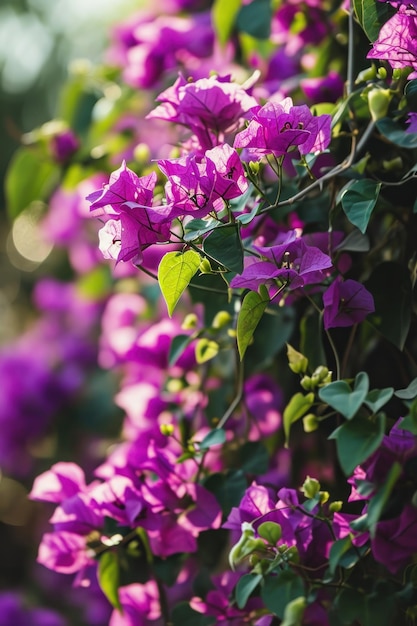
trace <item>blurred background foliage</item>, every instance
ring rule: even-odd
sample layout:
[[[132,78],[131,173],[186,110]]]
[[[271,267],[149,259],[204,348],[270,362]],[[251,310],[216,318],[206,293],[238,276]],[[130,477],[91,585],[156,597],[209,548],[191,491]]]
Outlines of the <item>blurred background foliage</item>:
[[[70,0],[1,0],[0,9],[0,228],[0,344],[4,343],[21,331],[27,316],[27,300],[40,263],[27,262],[14,253],[10,238],[10,226],[5,210],[4,180],[8,165],[13,154],[20,145],[24,134],[45,123],[56,115],[59,105],[60,92],[74,64],[83,58],[90,64],[100,60],[106,45],[111,24],[121,19],[142,4],[141,0]]]

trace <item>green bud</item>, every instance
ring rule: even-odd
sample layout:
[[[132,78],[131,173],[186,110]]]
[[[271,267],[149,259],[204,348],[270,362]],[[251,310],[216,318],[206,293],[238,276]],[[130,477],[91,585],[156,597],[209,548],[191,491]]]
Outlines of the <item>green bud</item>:
[[[258,527],[257,531],[260,537],[264,539],[271,545],[275,546],[280,539],[281,539],[282,533],[281,525],[277,523],[273,522],[264,522]]]
[[[214,318],[212,324],[212,328],[215,329],[220,329],[227,325],[231,320],[232,319],[230,313],[226,311],[222,310],[217,313]]]
[[[250,161],[249,163],[249,167],[251,171],[252,174],[257,175],[258,175],[260,167],[260,166],[259,162]]]
[[[402,169],[403,165],[403,161],[401,157],[402,156],[399,156],[395,158],[388,161],[389,160],[383,160],[382,162],[383,168],[387,171],[396,171]]]
[[[301,379],[300,384],[304,390],[309,391],[313,390],[315,386],[313,383],[312,378],[309,376],[305,376]]]
[[[160,427],[160,431],[162,435],[166,436],[170,436],[173,434],[174,430],[174,426],[171,424],[161,424]]]
[[[312,375],[312,380],[316,383],[318,384],[323,382],[327,377],[329,373],[329,369],[325,366],[318,366],[315,370]]]
[[[355,85],[361,82],[366,82],[375,79],[377,74],[375,65],[372,65],[372,66],[361,71],[358,75],[355,81]]]
[[[332,513],[338,512],[342,509],[343,503],[342,501],[334,501],[329,504],[329,511]]]
[[[184,388],[184,383],[179,379],[173,378],[167,382],[166,387],[167,391],[171,393],[176,393],[180,391]]]
[[[210,261],[206,258],[203,258],[200,263],[199,270],[201,274],[212,274],[214,273],[211,267]]]
[[[373,87],[368,93],[368,104],[372,119],[375,122],[382,118],[386,117],[391,100],[392,96],[390,89],[384,89],[377,87]]]
[[[308,359],[301,353],[296,350],[289,344],[287,344],[287,355],[289,366],[292,371],[297,374],[303,374],[307,371],[308,363]]]
[[[149,147],[147,144],[142,142],[135,147],[133,155],[135,160],[142,165],[148,165],[151,158],[151,155]]]
[[[196,314],[192,313],[186,315],[181,326],[182,329],[187,330],[193,329],[196,327],[198,319]]]
[[[319,427],[319,422],[317,418],[314,414],[311,413],[306,415],[303,419],[303,424],[304,432],[308,433],[313,432]]]
[[[320,484],[318,480],[307,475],[306,479],[303,484],[302,489],[301,489],[305,496],[310,499],[313,498],[319,493],[320,489]]]
[[[321,491],[319,492],[320,500],[320,504],[324,504],[328,501],[330,496],[329,492],[325,491]]]
[[[387,71],[384,67],[380,67],[379,69],[378,67],[377,76],[378,78],[384,80],[387,78]]]
[[[229,554],[229,563],[232,570],[245,558],[250,556],[256,552],[267,553],[267,549],[262,539],[255,538],[253,529],[250,523],[244,522],[242,524],[242,534],[239,540],[232,548]]]

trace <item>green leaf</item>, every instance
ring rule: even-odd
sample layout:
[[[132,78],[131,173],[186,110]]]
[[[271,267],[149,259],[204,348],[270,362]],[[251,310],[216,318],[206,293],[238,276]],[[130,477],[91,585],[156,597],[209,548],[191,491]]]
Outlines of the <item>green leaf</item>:
[[[364,284],[374,297],[375,312],[368,315],[367,320],[385,337],[402,351],[408,334],[411,320],[412,298],[412,286],[408,269],[399,263],[391,261],[386,261],[376,266],[369,279]]]
[[[371,180],[364,179],[351,182],[342,191],[340,195],[341,203],[344,211],[350,222],[360,230],[363,235],[365,233],[373,210],[377,202],[382,183],[377,183]]]
[[[379,390],[375,389],[370,391],[367,395],[365,400],[365,404],[375,413],[376,413],[390,400],[394,393],[394,389],[391,387]]]
[[[304,613],[307,606],[307,599],[303,596],[299,596],[301,597],[296,598],[287,604],[284,612],[284,616],[280,626],[302,626],[303,622]]]
[[[240,8],[242,0],[215,0],[212,10],[212,22],[218,39],[221,45],[224,46],[228,40],[233,30],[238,12]]]
[[[306,357],[312,370],[321,365],[326,365],[326,355],[324,350],[322,338],[323,328],[322,318],[316,310],[310,310],[302,318],[300,324],[300,350]]]
[[[395,396],[403,400],[412,400],[417,397],[417,378],[414,378],[406,388],[395,391]]]
[[[225,443],[226,439],[226,434],[224,430],[219,428],[220,429],[215,429],[209,432],[203,439],[199,445],[200,450],[207,450],[212,447],[216,445],[220,445]]]
[[[268,39],[270,35],[271,31],[272,11],[271,0],[254,0],[249,4],[242,6],[238,14],[236,22],[237,29],[242,32],[246,33],[257,39]]]
[[[357,229],[353,229],[334,250],[338,252],[344,251],[361,252],[368,252],[370,248],[370,244],[369,237],[358,230]]]
[[[213,626],[216,622],[216,617],[206,616],[198,612],[193,610],[187,602],[181,602],[175,606],[172,612],[172,626]]]
[[[353,5],[355,14],[358,20],[369,40],[373,42],[377,39],[381,28],[385,23],[394,13],[392,7],[386,3],[382,3],[377,0],[353,0]]]
[[[260,475],[267,472],[269,465],[269,454],[264,444],[260,441],[249,441],[239,448],[238,456],[240,461],[239,466],[242,470],[244,472],[248,474],[255,474]]]
[[[283,422],[285,437],[285,446],[288,447],[291,426],[308,412],[314,402],[314,394],[312,391],[306,395],[298,391],[291,399],[285,409],[283,415]]]
[[[285,307],[276,307],[270,314],[269,309],[261,319],[254,333],[254,341],[249,346],[246,356],[246,365],[247,371],[258,372],[270,365],[276,355],[291,337],[295,326],[295,312],[291,306]]]
[[[369,457],[380,445],[384,436],[386,418],[384,414],[379,414],[374,421],[361,418],[355,418],[346,422],[335,430],[328,439],[336,439],[338,457],[342,468],[347,476],[351,475],[356,466],[359,465]]]
[[[380,518],[384,508],[387,503],[389,498],[396,483],[402,472],[402,468],[399,462],[394,462],[385,480],[384,484],[372,498],[369,503],[367,511],[367,525],[372,537],[375,537],[376,526]]]
[[[396,145],[404,148],[411,149],[417,147],[417,133],[406,133],[404,127],[390,118],[381,118],[376,125],[378,130],[383,135],[391,142]]]
[[[6,175],[5,186],[6,202],[8,214],[11,219],[14,219],[35,200],[45,200],[47,196],[52,190],[59,178],[59,168],[53,163],[48,160],[40,158],[40,155],[35,151],[28,148],[22,148],[16,151],[10,162]]]
[[[302,579],[291,570],[284,570],[275,575],[270,575],[264,582],[261,593],[262,599],[268,609],[282,619],[287,605],[292,601],[304,595],[304,585]]]
[[[238,507],[247,487],[247,481],[244,473],[240,470],[231,470],[226,475],[222,473],[216,473],[209,476],[204,483],[205,488],[215,495],[222,509],[224,516],[227,517],[233,507]]]
[[[241,274],[243,270],[243,251],[239,227],[237,224],[231,224],[218,227],[209,234],[204,241],[203,248],[205,253],[217,261],[226,268],[231,271]]]
[[[184,241],[192,241],[199,238],[203,235],[206,234],[218,226],[218,220],[216,219],[202,220],[204,219],[193,219],[188,222],[185,226],[185,230]]]
[[[186,289],[190,281],[199,268],[200,262],[200,255],[193,250],[189,250],[183,253],[181,252],[169,252],[165,254],[160,263],[158,269],[158,279],[161,291],[167,305],[169,316],[171,317],[176,305],[185,289]]]
[[[204,363],[214,358],[218,354],[219,350],[219,344],[212,340],[206,338],[202,338],[197,341],[195,349],[195,355],[197,363],[200,364]]]
[[[352,419],[356,414],[368,395],[369,381],[368,375],[364,372],[359,372],[355,379],[353,392],[349,385],[343,380],[333,382],[320,389],[318,394],[319,398],[344,416],[348,420]]]
[[[259,584],[263,577],[262,574],[246,574],[240,578],[236,586],[235,591],[235,595],[237,604],[240,609],[244,608],[250,596]]]
[[[169,366],[174,365],[179,358],[190,343],[194,340],[193,336],[182,334],[176,336],[172,339],[170,347],[168,360]]]
[[[329,569],[332,576],[334,575],[337,567],[339,566],[341,558],[348,552],[352,545],[352,540],[350,535],[347,536],[334,542],[330,548],[329,559]]]
[[[120,570],[118,556],[116,552],[109,549],[100,556],[98,567],[98,581],[101,589],[113,607],[121,611],[121,607],[118,590],[120,578]]]
[[[250,291],[245,297],[242,303],[241,309],[238,316],[237,325],[237,341],[240,358],[242,361],[247,348],[252,340],[253,334],[269,302],[269,295],[265,292],[262,296],[257,292]]]
[[[257,532],[259,536],[266,540],[271,546],[275,546],[282,536],[282,532],[281,525],[275,522],[268,521],[258,525]]]

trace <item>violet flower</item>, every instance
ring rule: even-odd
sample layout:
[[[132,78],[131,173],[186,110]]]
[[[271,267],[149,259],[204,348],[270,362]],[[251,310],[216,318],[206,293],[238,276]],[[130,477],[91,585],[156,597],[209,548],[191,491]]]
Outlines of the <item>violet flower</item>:
[[[267,247],[253,246],[254,250],[263,256],[260,260],[253,257],[247,258],[243,273],[234,277],[229,285],[234,288],[246,288],[256,291],[261,284],[284,286],[290,290],[298,289],[307,285],[321,282],[326,276],[326,271],[333,267],[330,257],[315,246],[308,246],[302,238],[296,236],[295,231],[289,231],[289,233],[278,235],[273,245]]]
[[[400,69],[406,67],[410,67],[417,72],[417,52],[415,44],[417,36],[417,10],[407,3],[399,6],[398,10],[382,27],[379,33],[377,40],[373,43],[373,47],[366,58],[387,60],[390,64],[392,68]]]
[[[417,133],[417,112],[409,112],[406,122],[410,125],[405,129],[406,134],[407,133]]]
[[[280,102],[270,101],[264,106],[259,108],[252,114],[252,118],[247,128],[236,135],[234,148],[245,148],[245,159],[259,158],[266,154],[272,154],[278,157],[282,156],[293,150],[298,149],[301,155],[322,151],[329,145],[331,137],[331,115],[314,116],[306,105],[294,106],[292,100],[289,96]]]
[[[193,155],[188,155],[175,160],[159,160],[158,165],[168,179],[165,188],[167,204],[171,211],[171,217],[182,217],[189,214],[195,217],[205,217],[210,211],[220,211],[224,206],[224,201],[240,196],[247,190],[248,184],[244,174],[243,166],[236,151],[227,144],[223,144],[205,152],[204,159],[198,159]]]
[[[164,207],[152,208],[153,192],[156,182],[156,176],[155,172],[140,178],[123,163],[120,168],[112,173],[108,184],[102,189],[88,195],[87,200],[92,203],[90,209],[92,216],[103,217],[107,220],[100,238],[101,248],[106,258],[114,258],[117,262],[130,260],[139,265],[142,260],[142,250],[154,243],[166,241],[169,237],[170,216]]]
[[[361,322],[371,313],[375,311],[373,296],[361,283],[350,279],[343,281],[339,276],[330,286],[323,295],[324,311],[324,325],[326,329],[336,327],[345,327]]]
[[[241,121],[250,109],[259,106],[257,101],[239,84],[231,82],[228,76],[224,77],[213,76],[189,83],[181,74],[175,84],[159,95],[157,99],[161,104],[148,114],[147,119],[157,118],[183,125],[192,131],[198,138],[203,152],[223,142],[225,133],[229,133],[237,129]]]

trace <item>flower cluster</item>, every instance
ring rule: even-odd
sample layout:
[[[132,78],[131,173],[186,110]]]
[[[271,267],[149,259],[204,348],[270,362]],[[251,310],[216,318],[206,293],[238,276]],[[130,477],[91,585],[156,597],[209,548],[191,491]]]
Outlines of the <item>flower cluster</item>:
[[[42,519],[37,563],[54,572],[73,576],[75,589],[99,608],[78,618],[95,626],[264,625],[401,624],[415,614],[416,441],[415,316],[415,175],[416,121],[415,2],[365,0],[353,10],[344,2],[330,8],[316,0],[217,2],[189,0],[159,0],[148,12],[140,11],[114,29],[107,57],[112,67],[102,69],[74,89],[74,109],[51,131],[43,125],[10,169],[8,189],[25,177],[23,165],[39,157],[47,206],[39,228],[65,259],[56,271],[71,281],[38,281],[33,296],[41,318],[13,345],[0,351],[2,388],[0,470],[30,482],[32,452],[39,462],[29,495],[33,512],[51,509],[48,527]],[[4,598],[6,620],[61,624],[52,613],[22,608],[14,596]],[[79,111],[94,99],[87,128],[78,127]],[[12,193],[13,214],[22,194]]]

